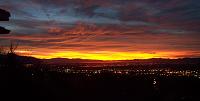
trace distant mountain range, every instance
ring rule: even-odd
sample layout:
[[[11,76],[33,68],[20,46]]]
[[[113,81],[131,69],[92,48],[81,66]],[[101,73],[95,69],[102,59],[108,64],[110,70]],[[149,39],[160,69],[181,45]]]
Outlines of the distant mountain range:
[[[59,64],[74,63],[150,63],[165,64],[169,63],[178,64],[200,64],[200,58],[189,58],[173,59],[168,59],[158,58],[146,59],[142,59],[126,60],[121,60],[107,61],[97,60],[81,59],[75,59],[59,58],[54,58],[52,59],[42,59],[41,61],[46,64]]]
[[[154,63],[163,64],[168,63],[185,64],[200,64],[200,58],[189,58],[173,59],[168,59],[158,58],[146,59],[142,59],[126,60],[121,60],[109,61],[97,60],[81,59],[76,59],[60,58],[44,59],[38,59],[33,57],[23,56],[16,56],[17,61],[18,61],[25,64],[36,64],[40,63],[45,64],[62,64],[79,63]],[[0,63],[4,61],[6,61],[6,56],[4,55],[0,55]]]

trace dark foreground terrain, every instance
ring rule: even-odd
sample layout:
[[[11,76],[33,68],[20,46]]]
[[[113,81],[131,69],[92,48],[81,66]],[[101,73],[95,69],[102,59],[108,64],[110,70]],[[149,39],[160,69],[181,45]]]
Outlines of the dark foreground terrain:
[[[49,64],[45,65],[37,59],[32,58],[28,57],[20,59],[13,54],[8,54],[8,56],[0,56],[0,101],[5,101],[10,100],[14,101],[19,100],[19,101],[24,100],[28,101],[32,100],[35,101],[39,100],[64,101],[200,101],[200,82],[199,63],[198,59],[190,60],[192,59],[180,60],[158,60],[149,62],[143,59],[144,62],[136,61],[138,62],[133,64],[127,65],[112,64],[106,65],[108,64],[101,63],[101,65],[92,63],[93,64],[85,64],[85,63],[81,65],[76,63],[72,64],[56,65]],[[144,68],[149,68],[148,70],[144,70]],[[128,62],[132,63],[133,61]],[[141,65],[146,64],[148,65]],[[103,66],[105,67],[98,67]]]
[[[188,77],[172,77],[174,78],[166,77],[162,77],[140,76],[132,76],[131,74],[127,76],[117,75],[113,75],[109,73],[103,73],[96,75],[64,73],[52,72],[48,71],[48,72],[35,71],[35,72],[23,70],[0,70],[0,97],[1,101],[10,100],[8,99],[19,100],[49,100],[58,101],[62,100],[67,101],[200,101],[200,81],[198,78]]]

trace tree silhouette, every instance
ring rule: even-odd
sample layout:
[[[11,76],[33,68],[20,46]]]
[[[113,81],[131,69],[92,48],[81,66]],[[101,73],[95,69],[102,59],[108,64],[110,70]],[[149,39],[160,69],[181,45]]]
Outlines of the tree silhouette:
[[[9,47],[8,48],[6,56],[8,58],[6,59],[7,63],[6,63],[8,67],[6,68],[11,71],[15,71],[17,73],[21,68],[22,67],[18,59],[19,56],[15,53],[17,52],[15,52],[18,46],[18,43],[14,43],[12,40]]]
[[[15,43],[11,41],[11,43],[9,49],[8,54],[15,54],[15,50],[16,50],[18,46],[18,42],[16,45]]]
[[[18,45],[16,45],[12,42],[11,42],[7,55],[7,63],[9,68],[14,68],[18,65],[16,65],[17,61],[16,63],[16,57],[15,50],[16,50]],[[9,18],[11,15],[8,11],[1,9],[0,10],[0,21],[9,21]],[[6,29],[5,28],[0,26],[0,34],[8,34],[10,31]],[[4,50],[2,47],[0,50],[1,55],[2,54]]]

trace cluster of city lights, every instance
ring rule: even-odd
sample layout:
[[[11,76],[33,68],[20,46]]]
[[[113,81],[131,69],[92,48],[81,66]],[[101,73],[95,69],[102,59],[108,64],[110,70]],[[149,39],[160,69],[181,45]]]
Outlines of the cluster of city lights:
[[[70,73],[74,74],[78,73],[85,74],[97,74],[106,73],[104,72],[110,73],[114,75],[133,75],[137,76],[144,75],[161,76],[172,77],[196,77],[200,79],[200,74],[199,70],[177,70],[161,69],[146,69],[140,70],[142,69],[134,70],[120,70],[110,69],[106,69],[90,70],[84,70],[68,69],[64,69],[64,71],[58,71],[61,72]]]

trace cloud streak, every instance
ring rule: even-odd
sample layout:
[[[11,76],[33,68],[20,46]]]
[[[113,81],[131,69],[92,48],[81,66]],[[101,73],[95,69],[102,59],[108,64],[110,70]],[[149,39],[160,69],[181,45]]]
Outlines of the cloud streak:
[[[192,56],[196,57],[199,56],[200,44],[199,46],[200,18],[200,6],[197,0],[153,0],[155,1],[147,0],[58,0],[16,0],[0,0],[0,7],[11,12],[12,16],[10,22],[1,22],[1,24],[12,30],[11,35],[0,35],[0,44],[3,46],[8,46],[10,39],[21,43],[21,47],[26,48],[31,48],[33,52],[38,51],[33,55],[37,56],[48,51],[50,53],[55,53],[59,51],[71,51],[85,53],[83,52],[92,53],[96,51],[123,52],[131,53],[140,52],[154,53],[165,52],[183,52],[176,57]]]

